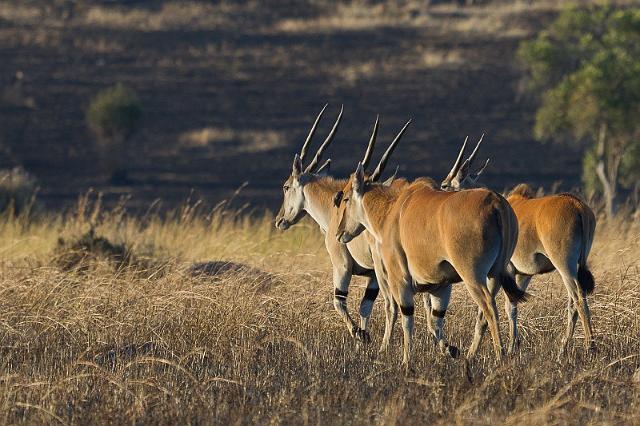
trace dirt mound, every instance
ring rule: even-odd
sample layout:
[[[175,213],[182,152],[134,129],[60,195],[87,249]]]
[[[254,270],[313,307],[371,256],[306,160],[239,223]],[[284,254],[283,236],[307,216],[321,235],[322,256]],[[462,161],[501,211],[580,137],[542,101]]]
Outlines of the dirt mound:
[[[124,244],[116,244],[104,237],[96,235],[94,229],[92,229],[75,240],[66,241],[60,237],[58,244],[55,250],[55,263],[64,270],[69,270],[76,269],[84,271],[88,269],[91,264],[97,261],[106,261],[113,264],[116,270],[131,264],[134,258],[131,249]]]

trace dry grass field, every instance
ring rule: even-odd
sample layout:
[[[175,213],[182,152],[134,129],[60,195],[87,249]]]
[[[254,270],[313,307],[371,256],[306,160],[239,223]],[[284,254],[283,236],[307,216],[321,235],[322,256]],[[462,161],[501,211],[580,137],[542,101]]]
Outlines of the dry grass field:
[[[380,139],[387,139],[409,116],[415,119],[408,139],[394,159],[404,176],[444,176],[464,136],[487,132],[486,156],[492,159],[484,183],[498,189],[524,180],[553,190],[575,187],[582,167],[578,147],[535,144],[531,131],[536,103],[523,93],[522,73],[514,55],[519,44],[535,35],[573,0],[502,0],[470,7],[450,3],[427,6],[427,0],[254,0],[220,1],[2,0],[0,6],[0,170],[0,183],[13,198],[0,194],[0,212],[13,202],[17,211],[0,213],[0,424],[601,424],[640,424],[640,218],[622,212],[617,220],[600,219],[590,260],[597,287],[590,299],[597,349],[584,353],[580,323],[567,357],[556,359],[565,325],[566,292],[556,272],[535,278],[529,288],[532,298],[520,306],[519,321],[522,343],[519,352],[497,363],[487,335],[477,358],[452,360],[441,355],[428,334],[421,300],[417,305],[413,372],[406,374],[401,365],[401,330],[397,326],[389,353],[378,354],[384,326],[382,299],[374,307],[370,345],[356,344],[334,309],[331,267],[319,228],[308,218],[284,233],[274,228],[272,213],[257,213],[280,202],[280,185],[318,109],[327,101],[332,113],[344,102],[346,119],[330,152],[337,175],[351,171],[376,113],[383,117]],[[131,180],[128,186],[111,186],[96,170],[99,156],[85,122],[85,110],[97,91],[124,82],[138,93],[144,108],[141,128],[131,139],[126,154]],[[445,328],[449,341],[465,351],[471,342],[477,308],[460,284],[454,290]],[[349,294],[349,311],[356,317],[365,282],[354,277]],[[502,336],[508,331],[499,295]],[[29,208],[34,193],[39,192],[39,208]],[[190,193],[204,202],[189,201],[175,208]],[[639,0],[610,0],[623,7]],[[91,186],[101,191],[80,197]],[[575,0],[582,5],[601,0]]]
[[[579,326],[569,357],[555,361],[565,322],[565,292],[556,273],[534,279],[530,289],[535,298],[521,306],[522,347],[519,353],[497,364],[486,339],[477,359],[452,360],[441,357],[427,334],[423,310],[417,309],[415,372],[405,375],[401,365],[401,333],[397,329],[390,353],[377,354],[384,323],[380,300],[374,310],[371,346],[359,347],[352,341],[331,305],[330,265],[317,227],[308,220],[284,233],[274,230],[271,215],[252,218],[220,209],[208,214],[192,204],[161,218],[151,205],[146,216],[130,217],[123,206],[105,212],[96,198],[84,197],[70,214],[30,218],[5,216],[0,221],[0,301],[0,423],[122,424],[126,423],[221,424],[277,423],[316,424],[424,423],[449,424],[636,423],[640,417],[640,384],[632,379],[640,363],[640,225],[627,220],[599,224],[591,259],[597,287],[591,300],[598,351],[586,355],[582,350]],[[466,349],[472,337],[475,309],[462,287],[457,285],[445,327],[452,342]],[[355,280],[350,295],[350,310],[355,315],[364,282]],[[214,261],[234,262],[209,268],[193,264]]]

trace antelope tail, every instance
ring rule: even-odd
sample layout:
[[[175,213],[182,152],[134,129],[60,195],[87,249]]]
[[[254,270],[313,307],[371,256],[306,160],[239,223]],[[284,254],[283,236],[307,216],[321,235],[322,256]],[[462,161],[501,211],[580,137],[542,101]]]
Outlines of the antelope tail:
[[[580,214],[582,229],[582,241],[578,264],[577,280],[580,287],[585,294],[591,294],[595,287],[595,283],[594,278],[590,270],[588,269],[587,260],[591,247],[595,230],[595,216],[588,207],[584,207],[581,211]]]
[[[507,272],[507,268],[516,246],[518,235],[518,231],[517,218],[507,202],[503,199],[504,203],[501,203],[497,216],[498,225],[501,232],[501,247],[498,256],[494,265],[495,270],[494,275],[503,289],[510,302],[514,304],[526,301],[529,295],[524,291],[518,287],[513,277]]]

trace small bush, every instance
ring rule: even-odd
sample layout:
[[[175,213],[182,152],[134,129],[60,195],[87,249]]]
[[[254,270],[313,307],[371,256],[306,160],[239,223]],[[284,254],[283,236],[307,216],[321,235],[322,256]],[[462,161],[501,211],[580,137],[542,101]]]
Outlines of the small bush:
[[[123,153],[126,148],[125,143],[138,128],[142,112],[142,106],[135,92],[121,84],[100,91],[92,100],[86,114],[87,126],[95,136],[98,144],[98,150],[104,171],[111,174],[112,181],[126,178],[123,162]]]
[[[12,208],[15,214],[19,214],[29,210],[34,201],[37,188],[37,182],[35,178],[19,166],[9,170],[0,170],[0,212],[4,212]]]
[[[136,130],[142,111],[140,103],[135,92],[121,84],[119,84],[102,91],[95,96],[90,105],[87,114],[87,119],[89,127],[99,138],[106,139],[126,139]]]
[[[86,271],[92,263],[100,260],[104,260],[115,265],[117,269],[124,267],[131,263],[133,256],[130,248],[123,244],[115,244],[106,238],[101,236],[96,235],[93,229],[78,238],[66,241],[60,237],[55,253],[55,263],[64,270],[68,270],[77,269],[81,271]]]

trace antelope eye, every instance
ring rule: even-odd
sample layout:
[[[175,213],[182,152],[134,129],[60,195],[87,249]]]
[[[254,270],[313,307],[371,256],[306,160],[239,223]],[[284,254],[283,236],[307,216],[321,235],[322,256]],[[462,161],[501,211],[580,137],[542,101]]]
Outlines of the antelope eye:
[[[290,189],[290,187],[286,185],[283,187],[283,191],[286,192]]]

